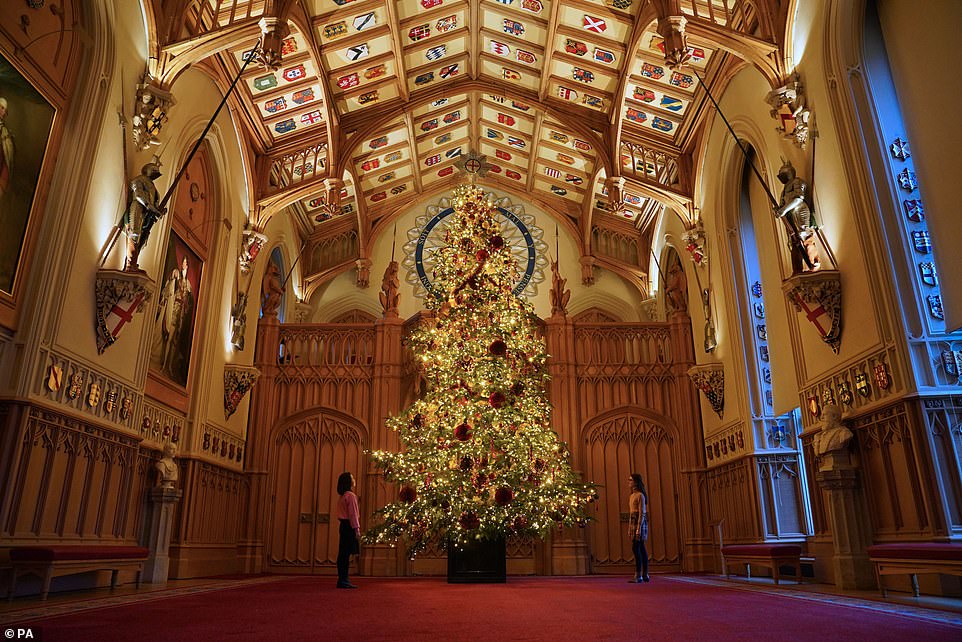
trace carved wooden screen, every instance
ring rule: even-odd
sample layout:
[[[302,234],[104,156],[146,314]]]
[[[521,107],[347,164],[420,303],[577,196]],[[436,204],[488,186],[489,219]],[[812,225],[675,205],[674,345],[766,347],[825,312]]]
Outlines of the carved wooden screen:
[[[272,445],[271,492],[271,516],[267,555],[269,570],[311,573],[334,573],[338,542],[338,526],[336,512],[336,488],[338,476],[345,471],[353,472],[356,480],[362,480],[362,428],[351,420],[324,409],[318,410],[282,427],[275,433]]]
[[[651,562],[662,570],[680,570],[681,537],[676,506],[677,472],[672,450],[675,440],[674,432],[654,416],[646,416],[642,410],[635,408],[622,408],[606,414],[589,423],[585,431],[587,477],[599,485],[599,501],[594,504],[595,514],[589,528],[592,570],[597,573],[621,573],[633,568],[633,556],[627,530],[629,488],[628,481],[631,473],[638,472],[643,476],[649,496],[648,508],[650,531],[647,547]]]

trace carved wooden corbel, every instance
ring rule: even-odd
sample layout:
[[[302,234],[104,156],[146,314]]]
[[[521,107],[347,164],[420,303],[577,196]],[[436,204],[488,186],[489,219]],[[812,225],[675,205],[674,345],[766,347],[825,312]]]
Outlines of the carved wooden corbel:
[[[595,281],[594,270],[596,259],[592,256],[586,255],[581,257],[579,261],[582,269],[582,281],[583,285],[589,286],[593,285]]]
[[[122,330],[133,319],[133,315],[142,311],[152,295],[155,283],[143,272],[137,272],[103,269],[97,272],[95,290],[97,312],[96,317],[96,336],[98,353],[102,354],[108,347],[114,343]]]
[[[239,365],[225,364],[224,369],[224,397],[225,419],[229,419],[231,415],[235,412],[246,394],[252,387],[261,373],[257,368]]]
[[[246,227],[242,232],[241,252],[238,258],[239,264],[242,274],[248,275],[260,251],[267,242],[268,237],[264,234],[251,227]]]
[[[709,403],[720,419],[723,418],[724,404],[724,366],[720,363],[711,363],[693,366],[687,371],[688,376],[695,385],[705,396]]]
[[[810,125],[811,113],[806,104],[804,88],[798,73],[794,72],[789,76],[784,85],[768,93],[765,100],[771,107],[771,115],[778,123],[776,130],[785,138],[801,148],[805,148],[810,136]]]
[[[176,103],[170,92],[162,88],[159,82],[145,73],[137,89],[131,121],[131,133],[137,150],[146,150],[152,145],[160,145],[158,138],[162,128],[168,119],[167,115],[171,107]]]
[[[836,354],[839,352],[842,326],[842,309],[841,302],[842,292],[840,274],[837,270],[819,270],[794,274],[783,282],[783,290],[797,312],[804,313],[806,318],[815,326],[824,342],[829,345]]]

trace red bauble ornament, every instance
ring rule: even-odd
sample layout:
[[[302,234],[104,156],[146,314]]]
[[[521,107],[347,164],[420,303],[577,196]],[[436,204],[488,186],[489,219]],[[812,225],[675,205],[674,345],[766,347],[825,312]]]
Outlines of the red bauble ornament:
[[[412,503],[416,500],[417,496],[417,492],[413,487],[409,486],[405,486],[400,489],[399,494],[399,499],[403,502],[408,503]]]
[[[459,464],[462,471],[467,471],[472,468],[474,463],[473,459],[469,456],[463,456],[461,459]]]
[[[481,249],[476,252],[476,259],[479,263],[483,263],[488,257],[488,253],[485,249]]]
[[[495,235],[490,239],[489,244],[493,249],[498,250],[504,247],[505,243],[504,238],[499,235]]]
[[[504,486],[498,488],[495,492],[495,502],[501,506],[505,506],[513,500],[513,491],[508,487]]]
[[[467,530],[472,530],[477,529],[480,525],[480,519],[474,512],[464,512],[459,519],[459,524]]]
[[[471,436],[471,427],[466,423],[462,423],[456,427],[455,432],[455,437],[460,441],[467,441]]]
[[[507,346],[505,342],[501,339],[497,339],[489,345],[489,353],[494,356],[501,357],[505,356],[507,350]]]
[[[497,409],[501,408],[504,404],[506,400],[505,395],[499,391],[494,391],[489,397],[489,403],[493,409]]]

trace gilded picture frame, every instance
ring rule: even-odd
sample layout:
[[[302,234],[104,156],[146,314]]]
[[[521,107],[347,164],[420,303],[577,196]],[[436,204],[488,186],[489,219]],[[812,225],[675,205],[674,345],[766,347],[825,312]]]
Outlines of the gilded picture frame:
[[[9,306],[15,298],[15,294],[24,277],[26,257],[30,238],[34,231],[45,196],[41,182],[55,121],[57,110],[20,71],[0,52],[0,229],[4,230],[0,237],[0,295]]]

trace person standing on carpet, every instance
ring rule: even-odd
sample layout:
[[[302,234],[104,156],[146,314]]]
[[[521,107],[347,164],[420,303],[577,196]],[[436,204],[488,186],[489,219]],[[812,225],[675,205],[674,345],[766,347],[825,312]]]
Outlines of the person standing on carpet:
[[[355,487],[355,480],[351,472],[344,472],[338,477],[337,486],[338,499],[336,512],[339,523],[339,543],[337,561],[338,579],[336,588],[354,589],[358,587],[349,582],[348,575],[350,556],[354,554],[359,554],[359,544],[360,532],[358,498],[353,491]]]
[[[647,505],[648,498],[641,474],[633,473],[630,477],[631,494],[629,498],[629,535],[632,539],[632,549],[635,557],[636,571],[631,583],[649,582],[648,565],[649,561],[645,543],[648,537],[648,528]]]

